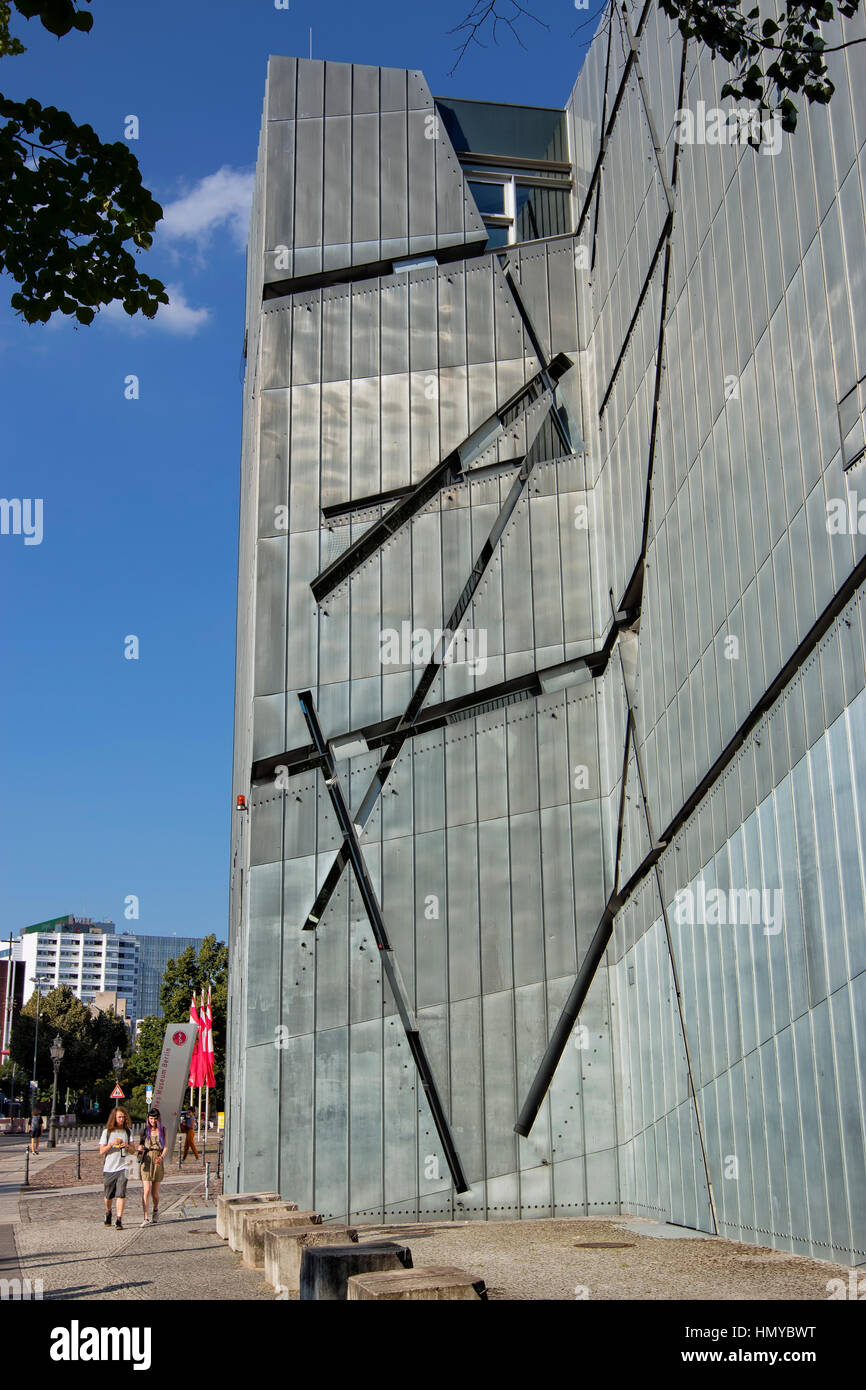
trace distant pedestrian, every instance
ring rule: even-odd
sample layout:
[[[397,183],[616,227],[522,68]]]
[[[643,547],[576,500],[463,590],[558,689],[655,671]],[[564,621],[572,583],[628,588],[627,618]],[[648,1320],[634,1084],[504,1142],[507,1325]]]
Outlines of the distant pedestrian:
[[[30,1146],[32,1155],[38,1154],[39,1148],[39,1142],[43,1127],[43,1119],[41,1111],[38,1107],[34,1107],[30,1122]]]
[[[196,1148],[194,1136],[195,1132],[195,1123],[193,1114],[190,1110],[181,1113],[180,1122],[181,1130],[184,1135],[184,1147],[180,1161],[181,1164],[191,1150],[197,1160],[200,1156]]]
[[[166,1141],[165,1130],[158,1110],[151,1110],[147,1115],[145,1132],[138,1146],[139,1169],[142,1182],[143,1219],[142,1226],[152,1223],[148,1216],[148,1198],[152,1196],[152,1222],[157,1224],[159,1213],[159,1188],[164,1176],[164,1161],[166,1154]]]
[[[105,1208],[105,1226],[111,1226],[112,1221],[111,1202],[116,1199],[116,1229],[123,1230],[122,1217],[125,1203],[129,1162],[127,1156],[134,1150],[128,1113],[117,1107],[110,1115],[100,1138],[99,1152],[104,1158],[103,1177]]]

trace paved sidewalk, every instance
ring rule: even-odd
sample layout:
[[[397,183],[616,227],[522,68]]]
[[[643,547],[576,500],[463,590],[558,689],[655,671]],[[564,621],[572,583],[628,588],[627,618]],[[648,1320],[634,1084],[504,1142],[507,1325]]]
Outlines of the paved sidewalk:
[[[264,1284],[262,1275],[243,1268],[239,1259],[215,1234],[215,1204],[204,1204],[203,1183],[170,1183],[168,1178],[161,1189],[159,1224],[140,1228],[141,1212],[139,1189],[130,1187],[122,1231],[103,1225],[101,1193],[73,1193],[63,1197],[31,1198],[21,1204],[24,1219],[15,1233],[22,1278],[42,1279],[45,1299],[82,1300],[274,1300],[274,1291]]]
[[[199,1164],[169,1164],[161,1192],[159,1224],[142,1228],[141,1183],[136,1177],[129,1182],[122,1232],[105,1226],[99,1148],[95,1140],[82,1147],[82,1181],[76,1180],[76,1144],[43,1149],[30,1160],[31,1186],[23,1188],[26,1136],[9,1136],[0,1141],[0,1277],[41,1280],[44,1299],[147,1299],[274,1298],[258,1276],[241,1268],[239,1258],[227,1250],[215,1231],[215,1197],[220,1183],[210,1183],[211,1202],[204,1204],[204,1174]]]
[[[827,1301],[829,1280],[840,1279],[847,1288],[848,1268],[768,1249],[710,1237],[653,1222],[623,1216],[600,1220],[587,1217],[520,1222],[439,1222],[359,1227],[360,1239],[397,1238],[411,1247],[415,1266],[454,1264],[485,1280],[491,1299],[512,1301],[729,1300],[729,1299]],[[130,1182],[122,1232],[104,1225],[101,1182],[16,1189],[23,1173],[23,1152],[0,1146],[0,1275],[41,1281],[45,1300],[274,1300],[275,1292],[216,1236],[214,1195],[205,1203],[202,1172],[173,1171],[162,1184],[159,1224],[141,1227],[141,1187],[137,1179]],[[69,1154],[54,1152],[44,1165],[45,1180],[59,1176]]]

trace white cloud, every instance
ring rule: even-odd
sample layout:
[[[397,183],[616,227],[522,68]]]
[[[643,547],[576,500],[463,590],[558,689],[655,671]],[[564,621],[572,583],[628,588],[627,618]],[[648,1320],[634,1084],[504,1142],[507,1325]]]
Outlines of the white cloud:
[[[181,197],[164,206],[164,217],[157,229],[160,234],[172,240],[191,240],[201,247],[218,227],[226,226],[238,246],[242,249],[246,244],[254,178],[254,174],[224,166],[217,171],[203,178]]]
[[[115,301],[101,309],[100,317],[117,326],[125,327],[134,332],[143,332],[149,328],[160,329],[176,335],[192,336],[205,324],[210,321],[211,315],[207,307],[195,308],[188,303],[182,288],[177,285],[167,285],[166,289],[169,296],[169,304],[160,306],[155,319],[149,320],[139,313],[133,316],[127,314],[120,301]]]

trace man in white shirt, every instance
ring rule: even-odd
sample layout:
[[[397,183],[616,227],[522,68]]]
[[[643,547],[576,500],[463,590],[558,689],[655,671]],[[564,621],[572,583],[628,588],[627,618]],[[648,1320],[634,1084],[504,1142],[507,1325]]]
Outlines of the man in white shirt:
[[[123,1109],[116,1108],[111,1114],[100,1138],[99,1152],[104,1158],[103,1174],[105,1209],[105,1225],[110,1227],[112,1222],[111,1201],[116,1198],[116,1229],[123,1230],[122,1219],[125,1202],[129,1166],[128,1157],[134,1150],[129,1118]]]

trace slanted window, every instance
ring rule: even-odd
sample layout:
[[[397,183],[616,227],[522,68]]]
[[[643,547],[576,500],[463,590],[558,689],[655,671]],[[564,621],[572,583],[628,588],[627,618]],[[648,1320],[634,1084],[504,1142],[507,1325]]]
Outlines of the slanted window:
[[[866,428],[863,423],[866,412],[866,378],[862,378],[839,402],[838,411],[842,447],[843,469],[848,470],[863,459],[866,454]]]
[[[459,100],[437,99],[437,107],[468,179],[468,187],[489,233],[488,249],[572,232],[572,183],[565,114],[561,110]]]

